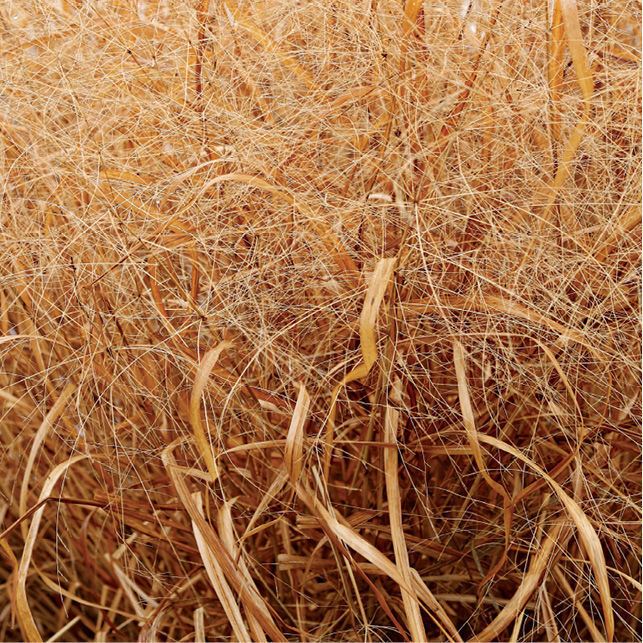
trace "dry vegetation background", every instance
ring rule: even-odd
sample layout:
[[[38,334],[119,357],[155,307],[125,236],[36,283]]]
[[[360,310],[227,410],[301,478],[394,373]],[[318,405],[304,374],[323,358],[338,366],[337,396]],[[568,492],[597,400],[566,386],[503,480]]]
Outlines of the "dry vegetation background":
[[[358,0],[4,0],[0,5],[0,436],[0,640],[17,640],[366,640],[635,641],[641,632],[640,311],[640,3],[626,0],[475,1]]]

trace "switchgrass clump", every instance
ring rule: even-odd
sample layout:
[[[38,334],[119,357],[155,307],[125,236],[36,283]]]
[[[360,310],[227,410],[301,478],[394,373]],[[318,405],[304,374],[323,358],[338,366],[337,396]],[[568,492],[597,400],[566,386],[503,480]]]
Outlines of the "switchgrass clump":
[[[641,423],[640,314],[641,130],[640,3],[575,1],[257,0],[4,0],[0,7],[0,178],[3,190],[0,211],[0,640],[279,641],[636,641],[641,631]]]

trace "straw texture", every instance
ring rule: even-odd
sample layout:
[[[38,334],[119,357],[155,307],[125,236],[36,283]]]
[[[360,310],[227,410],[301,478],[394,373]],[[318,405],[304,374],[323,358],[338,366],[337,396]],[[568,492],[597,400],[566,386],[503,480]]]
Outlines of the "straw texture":
[[[0,641],[637,641],[641,630],[641,129],[640,2],[452,0],[431,3],[414,0],[3,0],[0,17]]]

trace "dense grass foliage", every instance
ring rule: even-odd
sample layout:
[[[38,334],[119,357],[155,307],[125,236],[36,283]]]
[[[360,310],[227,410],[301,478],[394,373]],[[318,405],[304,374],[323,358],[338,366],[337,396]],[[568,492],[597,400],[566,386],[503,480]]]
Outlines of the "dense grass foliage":
[[[0,5],[0,553],[0,640],[159,641],[641,640],[640,227],[641,216],[640,3],[627,0],[470,0],[4,0]]]

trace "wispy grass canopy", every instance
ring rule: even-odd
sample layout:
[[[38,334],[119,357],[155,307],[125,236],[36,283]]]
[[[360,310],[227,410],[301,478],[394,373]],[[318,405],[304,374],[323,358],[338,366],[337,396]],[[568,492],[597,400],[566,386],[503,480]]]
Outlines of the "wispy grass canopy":
[[[0,18],[0,640],[149,641],[637,641],[641,631],[641,129],[640,2],[461,0],[2,0]]]

